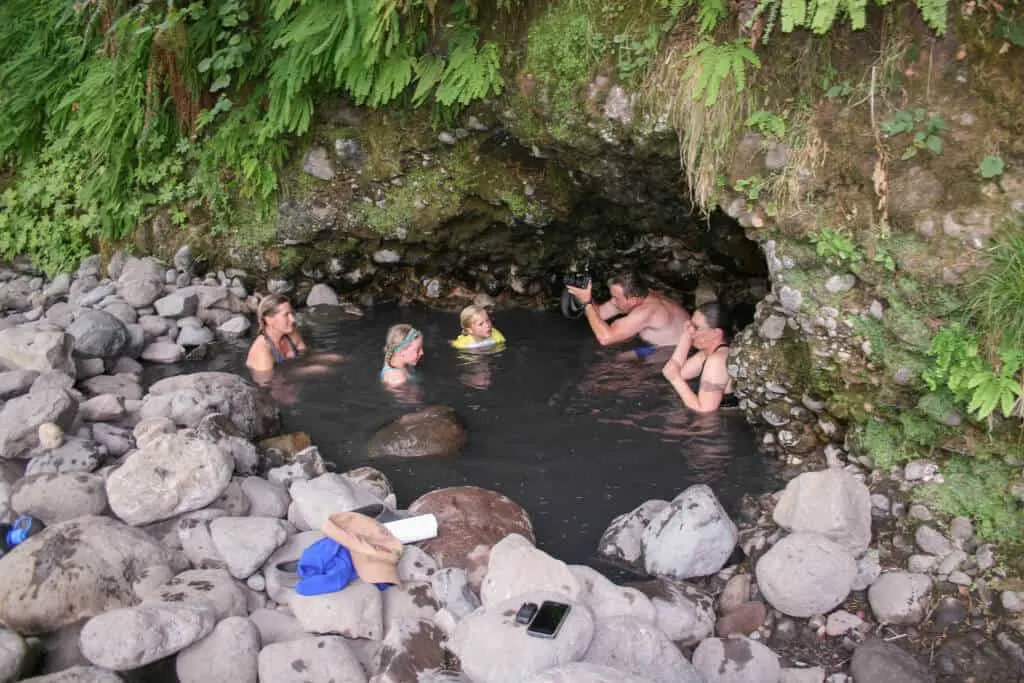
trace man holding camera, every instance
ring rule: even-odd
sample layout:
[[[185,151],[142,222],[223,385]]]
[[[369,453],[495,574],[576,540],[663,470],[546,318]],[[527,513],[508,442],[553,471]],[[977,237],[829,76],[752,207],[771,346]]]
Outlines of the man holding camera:
[[[566,285],[567,290],[577,299],[598,342],[603,346],[624,342],[636,336],[646,343],[634,350],[641,359],[654,352],[657,347],[677,345],[689,321],[689,314],[677,303],[660,294],[651,291],[639,281],[634,273],[622,272],[607,280],[611,299],[599,305],[593,301],[592,282],[587,278],[584,287]],[[619,317],[610,324],[605,321]]]

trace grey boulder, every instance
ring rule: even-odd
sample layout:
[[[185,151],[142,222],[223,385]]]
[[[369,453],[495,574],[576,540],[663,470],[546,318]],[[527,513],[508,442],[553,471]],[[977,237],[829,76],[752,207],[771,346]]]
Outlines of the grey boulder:
[[[73,349],[76,354],[87,357],[113,358],[120,354],[129,340],[129,334],[124,322],[110,313],[99,310],[86,310],[79,314],[66,331],[73,339]]]
[[[642,540],[645,568],[650,574],[669,578],[682,579],[713,574],[723,567],[734,549],[738,536],[738,529],[707,485],[695,485],[684,490],[663,510],[652,518],[643,533]]]
[[[0,622],[23,634],[46,633],[106,611],[133,604],[136,600],[131,584],[146,567],[172,564],[169,552],[143,532],[106,517],[81,517],[48,527],[15,548],[2,558],[4,580],[0,584]]]
[[[135,525],[145,524],[204,507],[215,500],[229,484],[235,463],[213,444],[184,434],[165,434],[156,437],[126,457],[122,465],[111,473],[106,482],[107,494],[112,511],[125,522]]]
[[[188,604],[151,603],[106,612],[91,619],[85,624],[80,637],[81,652],[92,664],[116,671],[124,671],[135,669],[176,653],[210,633],[216,623],[214,610],[210,605]]]

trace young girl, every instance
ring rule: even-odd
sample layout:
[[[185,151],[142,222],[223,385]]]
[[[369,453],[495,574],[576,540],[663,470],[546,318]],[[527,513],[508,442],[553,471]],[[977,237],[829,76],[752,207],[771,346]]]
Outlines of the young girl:
[[[406,383],[412,376],[415,367],[423,355],[423,335],[409,324],[397,324],[388,329],[384,350],[385,355],[383,368],[380,373],[380,379],[387,386],[399,386]]]
[[[464,350],[489,349],[505,343],[505,338],[501,332],[492,326],[490,317],[486,309],[480,306],[470,305],[463,309],[460,315],[460,324],[463,332],[451,343],[457,349]]]

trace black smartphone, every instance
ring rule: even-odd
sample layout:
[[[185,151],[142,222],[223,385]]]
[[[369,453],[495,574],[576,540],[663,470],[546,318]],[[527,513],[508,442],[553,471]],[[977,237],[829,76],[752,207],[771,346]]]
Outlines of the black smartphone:
[[[520,607],[515,616],[516,623],[524,625],[529,624],[535,615],[538,609],[537,603],[527,602]]]
[[[571,609],[569,604],[552,601],[544,601],[537,611],[527,630],[528,635],[545,638],[554,638]]]

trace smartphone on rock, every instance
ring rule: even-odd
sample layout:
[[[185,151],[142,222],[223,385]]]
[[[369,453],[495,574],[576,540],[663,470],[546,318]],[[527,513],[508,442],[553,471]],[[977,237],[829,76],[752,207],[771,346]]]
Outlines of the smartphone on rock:
[[[543,601],[526,630],[529,635],[542,638],[555,638],[571,608],[568,604],[552,601]]]

